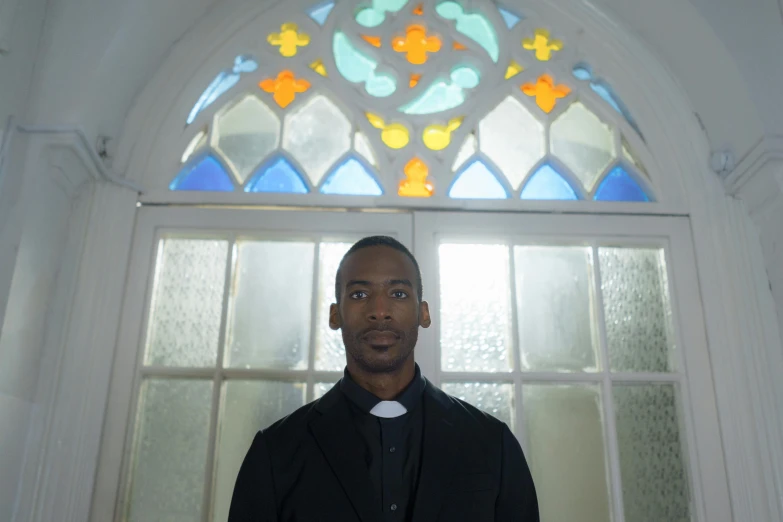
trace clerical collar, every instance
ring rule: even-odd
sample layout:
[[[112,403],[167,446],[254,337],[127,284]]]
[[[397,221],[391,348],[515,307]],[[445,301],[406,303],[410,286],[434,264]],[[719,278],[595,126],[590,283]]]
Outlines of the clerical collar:
[[[421,374],[418,364],[415,364],[415,374],[411,382],[393,401],[383,401],[370,392],[364,389],[353,380],[346,367],[343,378],[340,382],[340,389],[346,396],[353,403],[362,411],[379,417],[390,418],[396,417],[414,409],[420,400],[425,387],[425,381]]]

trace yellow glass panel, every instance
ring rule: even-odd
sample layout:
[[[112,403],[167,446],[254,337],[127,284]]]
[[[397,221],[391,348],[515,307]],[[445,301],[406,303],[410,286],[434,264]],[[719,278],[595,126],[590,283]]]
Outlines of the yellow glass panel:
[[[559,51],[563,49],[563,41],[550,38],[550,33],[547,29],[539,28],[534,31],[534,36],[523,40],[522,45],[524,49],[535,51],[536,58],[540,61],[547,61],[551,59],[553,51]]]
[[[395,37],[392,42],[392,48],[397,52],[406,53],[406,58],[410,63],[418,65],[426,63],[428,57],[428,53],[436,53],[442,48],[442,40],[437,36],[428,36],[425,26],[414,24],[407,27],[405,36]]]
[[[294,23],[287,23],[282,25],[280,33],[271,33],[267,39],[270,45],[278,47],[281,55],[285,57],[292,57],[296,55],[299,47],[307,46],[310,42],[310,35],[298,32],[298,26]]]
[[[399,123],[386,124],[384,120],[378,115],[371,113],[367,113],[366,115],[371,125],[381,131],[381,138],[384,144],[393,149],[400,149],[405,147],[410,141],[410,132],[405,126]]]
[[[434,191],[433,185],[427,179],[429,172],[427,165],[418,158],[414,158],[408,162],[404,168],[406,179],[400,182],[398,192],[399,195],[405,197],[415,197],[424,198],[431,197]]]
[[[546,113],[550,113],[554,108],[558,100],[570,94],[571,90],[568,86],[561,84],[556,86],[553,78],[547,74],[540,76],[535,84],[531,83],[523,84],[520,88],[527,96],[535,97],[537,105]]]
[[[449,121],[447,125],[433,124],[425,128],[423,135],[423,139],[424,143],[429,149],[437,151],[445,149],[451,142],[451,138],[452,132],[458,129],[463,121],[464,117],[458,117]]]
[[[317,59],[309,65],[310,68],[320,75],[324,77],[328,77],[328,74],[324,65],[322,59]]]
[[[267,93],[273,93],[273,97],[275,101],[281,108],[285,108],[294,101],[297,93],[302,93],[308,90],[311,85],[307,80],[301,79],[296,79],[293,72],[289,70],[284,70],[279,73],[276,79],[266,79],[259,83],[259,87]]]
[[[517,75],[523,71],[524,67],[520,64],[513,60],[512,60],[509,65],[505,74],[505,79],[509,79]]]

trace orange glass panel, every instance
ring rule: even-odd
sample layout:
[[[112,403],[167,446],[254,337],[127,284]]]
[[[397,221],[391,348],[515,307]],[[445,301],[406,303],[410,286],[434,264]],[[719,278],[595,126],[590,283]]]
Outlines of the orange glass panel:
[[[428,53],[434,53],[439,51],[442,46],[442,40],[437,36],[427,36],[426,28],[422,25],[414,24],[407,27],[405,36],[397,37],[392,40],[392,48],[397,52],[406,53],[406,57],[409,62],[417,65],[424,64],[428,58]]]
[[[558,99],[564,98],[572,91],[568,86],[561,84],[556,86],[553,78],[547,74],[540,76],[535,84],[531,83],[523,84],[520,88],[527,96],[535,97],[537,105],[546,113],[551,112],[554,108]]]
[[[459,42],[455,40],[453,43],[453,49],[456,50],[466,50],[467,48],[466,46]]]
[[[413,10],[412,12],[414,15],[421,16],[424,14],[424,8],[423,4],[418,4]]]
[[[427,179],[429,172],[427,165],[421,160],[417,158],[414,158],[408,162],[404,168],[406,179],[400,182],[398,192],[399,195],[405,197],[415,197],[424,198],[431,197],[434,191],[434,186]]]
[[[266,79],[259,83],[259,87],[266,92],[273,93],[273,97],[275,101],[281,108],[285,108],[294,101],[297,93],[302,93],[308,90],[311,85],[307,80],[301,79],[296,79],[293,72],[289,70],[284,70],[279,73],[276,79]]]
[[[365,35],[361,35],[362,39],[363,39],[375,47],[380,48],[382,43],[380,37],[374,36]]]
[[[422,76],[421,74],[411,73],[410,78],[409,84],[410,88],[412,88],[416,86],[420,80]]]
[[[294,23],[286,23],[281,26],[281,33],[270,33],[267,40],[272,46],[279,47],[280,54],[285,57],[292,57],[296,55],[299,47],[307,46],[310,42],[310,35],[298,32],[298,26]]]

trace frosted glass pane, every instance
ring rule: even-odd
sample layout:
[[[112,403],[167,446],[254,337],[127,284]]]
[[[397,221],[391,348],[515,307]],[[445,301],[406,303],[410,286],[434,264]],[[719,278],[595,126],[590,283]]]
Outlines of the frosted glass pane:
[[[528,385],[523,387],[523,407],[528,445],[527,457],[537,490],[541,520],[557,522],[611,522],[607,467],[602,418],[601,400],[598,387],[585,385],[564,386],[546,385]],[[664,521],[669,519],[652,517],[646,520]]]
[[[181,522],[200,521],[202,517],[205,471],[207,459],[212,397],[212,381],[154,379],[142,382],[131,468],[129,502],[127,508],[127,522],[148,522],[154,520]]]
[[[336,331],[331,330],[328,323],[330,305],[335,302],[335,280],[337,269],[342,258],[351,246],[351,243],[321,243],[319,266],[319,287],[317,325],[316,358],[315,365],[317,370],[331,370],[336,371],[343,370],[346,364],[345,350],[340,330]]]
[[[324,395],[335,386],[335,383],[315,383],[314,392],[314,400],[320,398]]]
[[[508,194],[506,190],[496,177],[482,161],[476,160],[463,170],[457,177],[449,191],[449,197],[453,198],[472,199],[508,199]]]
[[[207,140],[207,133],[204,129],[194,136],[186,148],[181,158],[181,163],[187,163],[194,153],[201,150],[206,144]]]
[[[232,165],[238,176],[239,182],[243,183],[268,154],[278,147],[280,135],[280,122],[278,117],[262,102],[255,96],[249,95],[217,117],[215,138],[217,147]]]
[[[611,129],[581,103],[575,102],[566,111],[555,120],[551,127],[551,152],[556,156],[579,178],[587,192],[591,192],[597,180],[609,165],[615,156],[614,138]]]
[[[470,133],[465,139],[455,159],[452,169],[455,172],[461,168],[478,150],[478,141],[474,133]]]
[[[377,162],[371,145],[367,137],[362,132],[357,132],[354,136],[354,150],[358,153],[371,165],[377,167]]]
[[[672,313],[669,295],[664,254],[663,250],[600,248],[599,255],[610,367],[614,371],[668,372],[677,370],[673,355]]]
[[[283,141],[283,146],[300,163],[315,187],[336,160],[351,148],[351,124],[342,112],[328,99],[320,94],[310,99],[304,106],[286,117]]]
[[[215,494],[213,520],[218,522],[227,520],[233,489],[240,466],[256,433],[304,405],[306,384],[302,383],[235,381],[230,381],[223,385],[223,397],[217,453]]]
[[[558,371],[573,372],[597,370],[597,351],[598,343],[593,310],[592,257],[590,248],[570,247],[544,247],[518,246],[514,249],[516,278],[517,320],[521,353],[522,369],[536,371]]]
[[[440,330],[441,362],[444,371],[465,371],[494,372],[511,370],[511,336],[509,262],[508,246],[498,245],[442,244],[439,248],[441,326]]]
[[[202,367],[215,365],[219,338],[228,246],[226,241],[210,240],[162,239],[159,245],[152,302],[150,306],[145,363],[150,366]]]
[[[510,429],[514,430],[514,389],[513,384],[497,383],[444,383],[442,387],[443,391],[464,401],[506,423]]]
[[[238,241],[236,248],[236,261],[231,288],[229,331],[227,335],[227,366],[249,368],[290,369],[307,369],[310,334],[315,243]]]
[[[481,151],[493,161],[508,179],[514,190],[518,189],[529,172],[544,154],[544,128],[523,105],[514,98],[509,96],[482,120],[479,125],[479,139]]]
[[[679,424],[677,397],[673,385],[615,385],[613,390],[621,470],[625,520],[629,522],[665,521],[670,522],[691,522],[689,482],[685,467]]]

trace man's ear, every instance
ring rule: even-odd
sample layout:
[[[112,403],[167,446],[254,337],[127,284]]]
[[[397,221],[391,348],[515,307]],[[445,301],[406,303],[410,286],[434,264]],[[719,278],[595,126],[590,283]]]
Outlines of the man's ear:
[[[336,330],[340,329],[342,324],[338,306],[337,304],[331,304],[330,307],[329,321],[329,325],[332,330]]]
[[[420,303],[419,318],[419,325],[425,328],[429,328],[431,324],[431,320],[429,308],[428,304],[425,300]]]

